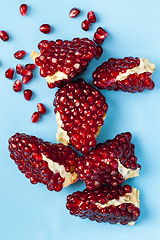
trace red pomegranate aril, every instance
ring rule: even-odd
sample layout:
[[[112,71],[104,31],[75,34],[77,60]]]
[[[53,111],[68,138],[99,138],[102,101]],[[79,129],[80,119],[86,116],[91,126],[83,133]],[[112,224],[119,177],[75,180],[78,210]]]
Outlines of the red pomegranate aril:
[[[95,23],[97,20],[94,12],[93,11],[89,11],[87,15],[88,20],[92,23]]]
[[[23,50],[21,50],[17,51],[15,54],[14,52],[14,57],[19,60],[23,58],[26,54],[27,53]]]
[[[10,68],[6,70],[5,74],[6,78],[11,79],[12,81],[14,73],[14,69],[12,68]]]
[[[40,29],[41,32],[45,34],[47,34],[51,32],[51,26],[48,24],[42,24],[39,29]]]
[[[41,114],[45,114],[46,113],[46,109],[44,105],[42,103],[38,103],[37,106],[38,112]]]
[[[22,89],[22,82],[20,80],[16,80],[13,85],[13,90],[16,92],[20,92]]]
[[[100,28],[97,28],[96,32],[105,37],[105,38],[108,37],[109,34],[108,34],[106,30],[105,31],[102,27],[98,27]]]
[[[69,13],[70,18],[74,18],[78,16],[80,14],[80,10],[76,8],[72,8]]]
[[[81,26],[84,31],[88,31],[91,25],[91,24],[86,18],[81,24]]]
[[[16,65],[16,70],[17,74],[20,74],[21,76],[21,70],[24,68],[23,65],[19,64]]]
[[[34,112],[31,117],[31,122],[34,123],[38,122],[39,120],[39,116],[40,118],[39,112]]]
[[[26,4],[21,4],[20,8],[20,12],[22,16],[26,16],[27,15],[28,7]]]
[[[7,32],[3,30],[0,31],[0,36],[1,40],[5,42],[9,40],[9,36]]]
[[[22,79],[22,83],[25,84],[29,83],[33,77],[29,76],[23,76]]]
[[[101,56],[103,52],[103,49],[101,45],[97,45],[96,50],[96,54],[95,58],[99,59]]]
[[[36,65],[34,64],[28,63],[30,64],[26,64],[25,67],[25,69],[32,71],[35,69]]]
[[[100,28],[97,28],[96,32],[94,34],[93,40],[98,44],[102,44],[104,41],[107,36],[108,38],[108,34],[103,28],[99,27]]]
[[[28,102],[30,100],[33,94],[33,93],[30,89],[26,89],[23,91],[24,97]]]

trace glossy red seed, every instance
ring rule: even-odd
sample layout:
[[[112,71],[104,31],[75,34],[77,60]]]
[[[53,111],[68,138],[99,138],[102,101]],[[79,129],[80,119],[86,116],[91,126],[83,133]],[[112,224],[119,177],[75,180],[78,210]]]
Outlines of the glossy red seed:
[[[88,20],[92,23],[95,23],[97,20],[94,12],[93,11],[89,11],[87,15]]]
[[[91,25],[91,24],[86,18],[81,24],[81,26],[84,31],[88,31]]]
[[[96,50],[96,54],[95,58],[99,59],[101,56],[103,52],[103,49],[101,45],[97,45]]]
[[[21,70],[24,68],[23,65],[19,64],[16,65],[16,70],[17,74],[20,74],[21,76]]]
[[[32,71],[35,69],[36,65],[34,64],[28,63],[30,64],[26,64],[25,67],[25,69]]]
[[[22,83],[25,84],[29,83],[31,81],[32,77],[28,76],[23,76],[22,79]]]
[[[5,74],[6,78],[11,79],[12,81],[14,73],[14,69],[12,68],[10,68],[6,70]]]
[[[38,112],[41,114],[45,114],[46,113],[46,109],[44,105],[42,103],[38,103],[37,106]]]
[[[0,36],[1,40],[5,42],[9,40],[9,36],[7,32],[3,30],[0,31]]]
[[[40,29],[41,32],[45,34],[47,34],[51,32],[51,26],[48,24],[42,24],[39,29]]]
[[[20,92],[22,89],[22,82],[20,80],[16,80],[13,85],[13,90],[16,92]]]
[[[21,4],[20,8],[20,12],[22,16],[26,16],[27,15],[28,7],[26,4]]]
[[[69,13],[70,18],[74,18],[78,16],[80,14],[80,10],[76,8],[72,8]]]
[[[23,50],[21,50],[17,51],[15,54],[14,52],[14,57],[19,60],[23,58],[26,54],[27,53]]]
[[[108,38],[108,34],[102,27],[98,27],[100,28],[97,28],[96,32],[94,34],[93,40],[98,44],[102,44],[104,41],[107,36]]]
[[[23,91],[24,97],[28,102],[30,100],[33,94],[33,93],[30,89],[26,89]]]
[[[40,116],[38,112],[34,112],[31,117],[31,122],[34,123],[38,122]]]

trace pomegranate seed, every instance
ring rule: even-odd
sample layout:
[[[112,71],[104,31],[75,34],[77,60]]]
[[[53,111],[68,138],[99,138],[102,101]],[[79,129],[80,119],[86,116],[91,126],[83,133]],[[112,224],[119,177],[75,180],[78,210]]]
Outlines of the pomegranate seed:
[[[21,70],[24,68],[23,65],[19,64],[16,65],[16,70],[17,74],[20,74],[21,76]]]
[[[11,79],[13,79],[14,71],[14,69],[12,68],[10,68],[6,70],[5,74],[6,78]]]
[[[42,24],[39,29],[40,29],[41,32],[45,34],[47,34],[51,32],[51,26],[48,24]]]
[[[30,100],[33,94],[33,93],[30,89],[26,89],[23,91],[24,97],[28,102]]]
[[[87,19],[85,20],[81,23],[81,26],[84,31],[88,31],[91,25],[91,24]]]
[[[20,12],[22,16],[26,16],[27,15],[28,7],[26,4],[22,4],[20,7]]]
[[[80,10],[76,8],[72,8],[69,13],[70,18],[74,18],[78,16],[80,14]]]
[[[97,19],[96,18],[95,13],[93,11],[89,11],[87,15],[88,20],[92,23],[95,23]]]
[[[108,38],[108,34],[103,28],[99,27],[100,28],[97,28],[96,32],[94,34],[93,40],[98,44],[102,44],[104,41],[107,36]]]
[[[97,59],[100,58],[103,52],[103,49],[101,45],[97,45],[96,50],[96,57]]]
[[[1,30],[0,33],[0,38],[5,42],[9,40],[9,36],[6,31]]]
[[[37,106],[38,112],[41,114],[45,114],[46,113],[46,109],[44,105],[42,103],[38,103]]]
[[[22,79],[22,83],[25,84],[29,83],[31,81],[32,77],[28,76],[23,76]]]
[[[27,53],[23,50],[18,50],[20,51],[17,51],[14,55],[15,58],[19,60],[23,58],[26,54]]]
[[[105,36],[103,37],[108,37],[109,34],[101,27],[99,27],[98,29],[97,27],[97,31],[96,29],[97,33],[99,33],[101,35]]]
[[[25,68],[24,67],[21,71],[21,75],[24,76],[32,76],[33,78],[33,75],[31,71],[32,70],[29,70]]]
[[[20,92],[22,89],[22,82],[20,80],[16,80],[13,85],[13,90],[16,92]]]
[[[31,117],[31,122],[34,123],[38,122],[40,116],[38,112],[34,112]]]
[[[34,64],[29,64],[31,63],[25,65],[25,69],[32,71],[34,70],[36,65]]]

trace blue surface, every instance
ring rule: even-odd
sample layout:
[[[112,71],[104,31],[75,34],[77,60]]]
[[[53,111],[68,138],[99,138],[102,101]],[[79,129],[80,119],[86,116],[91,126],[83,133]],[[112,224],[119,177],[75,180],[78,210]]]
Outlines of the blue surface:
[[[0,155],[0,240],[22,240],[85,239],[116,239],[121,240],[134,239],[147,240],[160,238],[160,209],[159,205],[160,191],[160,176],[159,172],[160,166],[159,138],[160,134],[160,85],[159,81],[160,71],[160,62],[159,58],[160,50],[160,33],[159,29],[160,17],[160,2],[156,0],[136,0],[132,1],[122,0],[107,1],[103,0],[96,1],[90,0],[77,1],[29,0],[24,1],[29,7],[28,16],[22,17],[19,12],[19,7],[22,1],[18,0],[10,1],[0,0],[0,14],[1,18],[0,29],[6,30],[10,36],[10,40],[4,43],[0,40]],[[102,142],[124,131],[130,131],[134,137],[132,141],[136,146],[136,154],[142,167],[139,177],[126,181],[140,190],[141,210],[141,215],[134,227],[92,222],[71,216],[65,207],[67,195],[75,191],[84,189],[84,184],[79,182],[57,193],[48,191],[43,184],[32,185],[17,168],[14,162],[10,159],[8,149],[8,138],[17,132],[23,132],[34,135],[48,141],[56,142],[56,132],[57,126],[52,104],[56,89],[49,89],[46,85],[46,81],[39,76],[39,68],[35,70],[33,80],[22,89],[29,88],[34,92],[32,100],[28,103],[24,98],[22,92],[16,94],[12,89],[13,80],[9,80],[4,77],[4,72],[10,67],[15,67],[17,63],[25,64],[31,62],[30,54],[33,49],[37,51],[37,45],[40,40],[45,39],[54,40],[58,38],[69,39],[76,37],[87,37],[92,38],[94,32],[100,25],[109,32],[109,36],[103,44],[104,52],[100,60],[93,60],[88,68],[81,76],[91,84],[91,75],[94,69],[109,57],[116,57],[135,56],[149,58],[156,66],[156,70],[152,77],[156,85],[155,90],[132,94],[122,92],[102,91],[106,98],[109,106],[108,115],[97,142]],[[37,102],[42,102],[46,105],[48,112],[38,123],[34,124],[30,121],[31,114],[36,111]],[[95,11],[98,21],[92,25],[89,31],[85,32],[81,29],[80,25],[90,10]],[[45,35],[39,31],[39,26],[44,23],[49,23],[54,28],[50,34]],[[83,12],[75,19],[69,18],[68,14],[71,8],[76,6]],[[13,55],[19,48],[27,51],[26,57],[20,61],[16,60]]]

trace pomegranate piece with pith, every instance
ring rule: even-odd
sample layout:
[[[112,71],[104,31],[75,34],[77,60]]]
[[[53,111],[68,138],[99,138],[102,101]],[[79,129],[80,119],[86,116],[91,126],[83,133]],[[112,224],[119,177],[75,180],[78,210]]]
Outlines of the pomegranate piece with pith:
[[[27,4],[21,4],[20,8],[20,12],[22,16],[26,16],[27,14],[28,8]]]
[[[66,206],[69,211],[71,215],[79,216],[83,219],[88,218],[92,221],[96,221],[100,223],[103,222],[108,222],[112,224],[120,223],[122,225],[127,225],[133,226],[138,219],[140,215],[140,209],[139,190],[128,185],[114,187],[104,186],[100,187],[94,190],[90,190],[86,189],[82,191],[78,191],[73,193],[67,197],[67,201]]]
[[[42,24],[39,29],[40,29],[41,32],[45,34],[47,34],[51,32],[51,26],[48,24]]]
[[[113,140],[107,140],[104,144],[99,144],[94,148],[90,150],[90,152],[80,157],[79,157],[77,165],[75,170],[78,175],[80,180],[84,181],[87,189],[91,190],[104,184],[108,184],[115,187],[123,183],[126,179],[134,177],[139,176],[139,172],[141,167],[137,162],[137,158],[134,151],[135,146],[131,142],[132,135],[128,132],[122,133],[117,135]]]
[[[9,36],[7,32],[3,30],[0,31],[0,36],[1,40],[5,42],[9,40]]]
[[[78,16],[80,14],[80,10],[76,8],[72,8],[69,13],[70,18],[74,18]]]
[[[89,11],[87,15],[88,20],[92,23],[95,23],[97,20],[94,12],[93,11]]]
[[[33,93],[30,89],[26,89],[23,91],[24,97],[28,102],[30,100],[33,94]]]
[[[44,114],[46,113],[46,108],[45,107],[42,103],[38,103],[37,106],[38,112],[43,115]]]
[[[5,74],[6,78],[11,79],[12,81],[14,74],[14,69],[12,68],[10,68],[6,70]]]
[[[108,33],[106,32],[107,31],[102,28],[103,27],[98,27],[100,28],[97,28],[96,32],[94,34],[93,40],[98,44],[102,44],[104,41],[107,36],[108,38]]]
[[[77,152],[73,151],[71,147],[60,144],[53,144],[44,141],[34,136],[30,136],[26,134],[22,133],[17,133],[9,139],[9,145],[10,157],[14,160],[17,165],[19,170],[28,178],[29,178],[31,183],[34,184],[41,183],[45,184],[50,191],[61,191],[63,187],[66,187],[71,184],[77,181],[77,176],[75,172],[74,173],[74,168],[76,164],[77,158]]]
[[[153,90],[155,85],[153,81],[152,80],[152,73],[153,73],[155,69],[155,65],[148,60],[144,58],[140,58],[127,57],[123,58],[111,58],[107,61],[103,63],[98,67],[96,69],[93,73],[93,85],[100,89],[114,90],[116,91],[121,90],[121,91],[134,93],[137,92],[142,92],[146,89],[149,90]]]
[[[16,80],[13,85],[13,90],[16,92],[20,92],[22,89],[22,82],[20,80]]]
[[[17,51],[15,54],[14,52],[14,57],[19,60],[23,58],[26,54],[27,53],[23,50],[21,50]]]
[[[34,60],[36,65],[40,67],[40,76],[45,77],[48,83],[52,84],[52,88],[60,85],[60,81],[68,82],[74,78],[78,74],[85,70],[88,66],[90,62],[95,56],[95,43],[87,38],[75,38],[71,41],[59,39],[55,41],[51,41],[43,40],[37,45],[40,50],[40,55],[34,51],[32,52],[31,56]]]
[[[85,82],[83,79],[77,79],[77,81],[68,83],[63,87],[57,91],[54,101],[53,105],[55,106],[56,119],[58,124],[58,128],[57,141],[66,144],[70,143],[74,147],[79,151],[83,153],[88,153],[89,149],[95,146],[97,142],[96,139],[104,122],[108,108],[105,97],[101,93],[101,92]]]
[[[91,23],[89,20],[85,19],[81,24],[81,26],[84,31],[88,31],[90,29]]]

